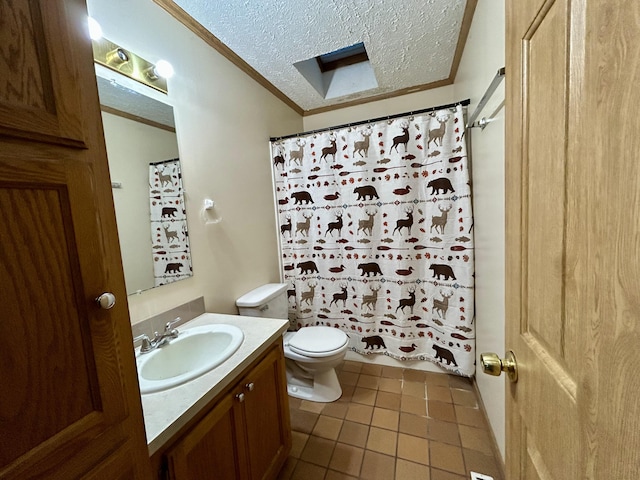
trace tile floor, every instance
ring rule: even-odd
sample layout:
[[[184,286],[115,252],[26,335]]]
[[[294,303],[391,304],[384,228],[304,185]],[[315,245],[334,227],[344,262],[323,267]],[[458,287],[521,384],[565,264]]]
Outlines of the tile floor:
[[[457,376],[345,361],[337,370],[343,389],[342,399],[332,403],[314,403],[289,397],[293,438],[293,446],[289,457],[279,476],[279,480],[337,480],[356,479],[379,480],[469,480],[471,470],[493,476],[495,480],[503,480],[491,447],[491,439],[487,424],[469,380]]]

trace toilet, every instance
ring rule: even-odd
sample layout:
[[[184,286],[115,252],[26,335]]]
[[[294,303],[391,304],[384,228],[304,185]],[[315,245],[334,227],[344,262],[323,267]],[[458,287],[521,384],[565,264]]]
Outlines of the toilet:
[[[289,396],[317,402],[332,402],[340,398],[342,391],[335,370],[344,358],[348,345],[348,336],[342,331],[328,326],[310,326],[294,332],[283,333],[284,352],[286,363],[287,387]],[[237,299],[236,304],[239,310],[240,315],[256,317],[288,319],[287,284],[272,283],[261,286]]]

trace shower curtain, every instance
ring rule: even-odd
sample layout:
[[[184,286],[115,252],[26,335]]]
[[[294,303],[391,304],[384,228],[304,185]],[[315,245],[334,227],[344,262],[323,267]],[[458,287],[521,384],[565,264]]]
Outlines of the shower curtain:
[[[155,286],[171,283],[188,277],[192,275],[185,206],[180,163],[178,158],[166,161],[149,164],[150,215],[152,246]]]
[[[401,117],[353,127],[346,127],[272,141],[271,145],[285,281],[289,284],[290,320],[294,328],[315,325],[324,325],[342,329],[349,337],[349,349],[362,354],[384,354],[400,360],[415,359],[432,361],[458,375],[471,376],[475,370],[473,221],[471,207],[471,191],[464,131],[464,108],[460,105],[423,114]]]

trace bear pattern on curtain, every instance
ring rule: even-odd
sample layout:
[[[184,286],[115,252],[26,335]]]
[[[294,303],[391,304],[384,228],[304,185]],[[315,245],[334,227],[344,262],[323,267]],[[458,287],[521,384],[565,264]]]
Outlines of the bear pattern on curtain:
[[[183,186],[179,159],[174,159],[161,162],[149,164],[150,219],[155,286],[165,285],[191,276],[192,273]]]
[[[314,325],[325,325],[343,329],[349,336],[350,349],[361,354],[384,354],[402,360],[410,359],[429,360],[459,375],[472,376],[475,370],[473,221],[471,207],[471,191],[464,132],[464,109],[460,105],[447,109],[273,141],[271,145],[285,281],[290,285],[289,296],[290,321],[295,328]]]

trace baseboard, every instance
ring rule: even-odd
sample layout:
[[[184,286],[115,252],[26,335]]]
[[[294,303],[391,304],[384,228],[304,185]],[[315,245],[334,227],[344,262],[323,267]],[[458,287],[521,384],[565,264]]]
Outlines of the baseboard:
[[[477,383],[475,375],[472,380],[472,385],[477,398],[479,403],[478,407],[482,412],[488,424],[488,430],[490,435],[492,451],[497,462],[501,475],[501,479],[493,479],[498,480],[505,479],[505,464],[498,446],[494,432],[490,425],[488,421],[488,417],[486,409],[481,395]]]

